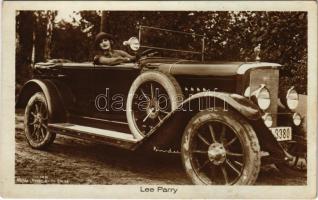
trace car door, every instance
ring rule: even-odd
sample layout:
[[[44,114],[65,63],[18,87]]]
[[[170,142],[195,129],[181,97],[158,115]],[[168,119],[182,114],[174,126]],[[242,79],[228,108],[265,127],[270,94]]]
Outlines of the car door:
[[[92,63],[67,63],[62,66],[60,73],[60,78],[69,89],[72,94],[73,99],[72,100],[73,103],[69,105],[68,110],[71,116],[87,116],[91,115],[92,108],[94,104],[93,101],[92,78],[94,66]]]
[[[140,73],[140,68],[134,63],[126,63],[122,64],[113,66],[99,65],[95,65],[93,72],[93,93],[94,105],[92,111],[92,117],[99,118],[118,121],[126,121],[126,102],[129,90],[132,83],[135,79]]]

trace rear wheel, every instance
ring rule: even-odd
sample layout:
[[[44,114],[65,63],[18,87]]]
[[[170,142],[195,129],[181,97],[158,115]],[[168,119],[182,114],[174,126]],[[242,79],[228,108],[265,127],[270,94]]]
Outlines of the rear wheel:
[[[38,92],[33,95],[30,99],[26,107],[25,112],[24,120],[25,134],[28,142],[32,148],[41,149],[45,148],[51,144],[54,140],[56,135],[55,134],[48,131],[48,116],[49,116],[47,104],[45,97],[42,92]]]
[[[217,108],[217,111],[206,110],[196,114],[186,126],[182,140],[181,152],[183,164],[187,173],[195,184],[230,185],[248,185],[252,184],[256,181],[260,168],[260,149],[257,137],[253,129],[240,115],[235,112],[222,110],[222,108]]]

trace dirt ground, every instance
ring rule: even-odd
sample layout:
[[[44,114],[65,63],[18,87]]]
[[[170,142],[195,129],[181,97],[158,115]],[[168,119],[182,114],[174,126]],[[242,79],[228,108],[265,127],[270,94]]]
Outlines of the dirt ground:
[[[31,183],[52,184],[117,184],[146,184],[157,185],[166,184],[183,185],[192,184],[184,172],[179,155],[163,154],[154,153],[150,155],[141,154],[115,148],[109,146],[58,135],[53,145],[44,151],[36,150],[29,147],[23,132],[23,112],[19,111],[16,114],[16,133],[15,137],[16,141],[15,164],[15,182],[27,184]],[[263,167],[256,183],[258,185],[306,185],[306,174],[284,175],[280,173],[273,165]]]

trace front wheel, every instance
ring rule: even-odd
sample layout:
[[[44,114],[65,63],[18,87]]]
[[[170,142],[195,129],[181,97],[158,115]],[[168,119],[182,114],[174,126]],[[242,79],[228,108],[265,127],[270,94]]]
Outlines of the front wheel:
[[[26,107],[25,112],[24,120],[25,134],[28,142],[32,148],[38,149],[42,149],[47,147],[54,141],[55,137],[55,133],[53,133],[49,132],[48,127],[48,116],[49,116],[47,104],[46,99],[43,93],[42,92],[38,92],[33,95],[30,99]]]
[[[183,164],[187,174],[192,180],[194,184],[223,185],[251,185],[256,181],[260,168],[261,163],[260,158],[260,146],[256,135],[250,124],[237,113],[232,111],[226,111],[221,108],[213,110],[206,110],[198,113],[192,118],[186,127],[183,135],[181,147],[181,152]]]

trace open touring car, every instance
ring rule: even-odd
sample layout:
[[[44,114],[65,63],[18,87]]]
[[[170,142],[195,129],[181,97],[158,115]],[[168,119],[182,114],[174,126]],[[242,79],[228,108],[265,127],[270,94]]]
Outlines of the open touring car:
[[[24,85],[16,104],[17,108],[25,108],[25,135],[32,148],[43,149],[54,141],[56,134],[62,134],[88,140],[101,141],[111,145],[132,150],[140,149],[167,152],[180,153],[185,170],[195,184],[213,184],[221,185],[252,184],[256,181],[261,165],[273,163],[283,172],[306,169],[306,135],[302,129],[303,117],[295,111],[298,104],[298,95],[293,87],[279,95],[279,69],[282,65],[275,63],[261,62],[258,57],[260,49],[254,49],[257,57],[256,62],[211,62],[204,60],[206,35],[184,33],[186,35],[200,39],[201,51],[183,50],[143,45],[141,38],[144,31],[149,29],[172,33],[184,34],[181,32],[144,26],[140,26],[138,39],[134,37],[123,43],[136,51],[147,49],[136,62],[119,64],[114,66],[98,65],[91,63],[76,63],[57,59],[44,63],[37,63],[34,67],[34,78]],[[168,51],[199,55],[200,59],[196,60],[166,56]]]

